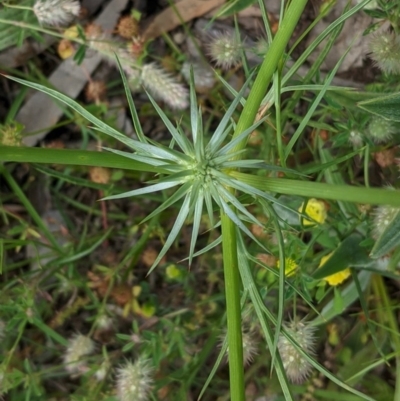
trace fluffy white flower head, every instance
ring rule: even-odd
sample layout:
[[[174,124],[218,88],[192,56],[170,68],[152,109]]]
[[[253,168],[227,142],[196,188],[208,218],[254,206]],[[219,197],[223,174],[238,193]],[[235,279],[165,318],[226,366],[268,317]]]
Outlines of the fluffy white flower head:
[[[286,337],[281,333],[278,343],[278,349],[281,356],[284,368],[288,378],[291,382],[299,384],[305,381],[311,372],[312,366]],[[284,327],[289,334],[298,344],[301,348],[311,356],[315,356],[315,338],[314,334],[315,328],[307,324],[304,321],[294,320],[289,323],[284,325]]]
[[[140,80],[143,85],[155,99],[163,101],[172,108],[177,109],[183,109],[187,108],[189,104],[188,100],[188,92],[185,86],[176,81],[176,79],[155,63],[151,63],[143,65]]]
[[[76,335],[70,339],[64,357],[65,368],[69,373],[77,375],[85,373],[88,369],[85,360],[82,359],[83,357],[91,354],[95,350],[95,345],[93,341],[88,337],[81,334]]]
[[[209,46],[209,53],[216,65],[224,69],[228,69],[235,65],[239,63],[241,58],[241,44],[236,38],[234,34],[224,33],[221,32],[214,37],[211,42]]]
[[[37,0],[33,7],[33,10],[40,23],[44,25],[57,26],[65,26],[72,22],[75,17],[79,16],[80,10],[80,5],[78,1],[74,0]]]
[[[145,359],[139,358],[134,363],[128,362],[117,371],[117,390],[118,400],[123,401],[144,401],[148,400],[149,395],[153,381],[152,374],[153,370],[150,364],[150,361]]]

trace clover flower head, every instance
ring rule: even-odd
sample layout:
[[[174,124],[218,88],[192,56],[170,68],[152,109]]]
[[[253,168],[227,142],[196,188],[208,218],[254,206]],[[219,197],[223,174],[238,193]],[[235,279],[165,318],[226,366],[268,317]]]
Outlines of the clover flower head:
[[[308,360],[304,358],[304,357],[293,344],[283,333],[281,333],[278,342],[278,348],[287,377],[293,383],[300,384],[304,382],[312,371],[312,366]],[[296,319],[288,323],[284,324],[284,328],[302,350],[311,356],[315,356],[315,347],[316,339],[314,333],[316,328],[303,321]]]
[[[78,1],[72,0],[37,0],[33,7],[33,11],[35,14],[40,24],[54,26],[65,26],[72,22],[75,17],[79,16],[80,12],[80,5]]]
[[[385,143],[389,141],[396,132],[396,128],[391,121],[385,119],[381,117],[376,116],[371,119],[368,125],[368,130],[367,132],[369,137],[377,144]],[[399,63],[400,65],[400,60]]]
[[[87,368],[86,362],[83,357],[91,354],[95,349],[95,345],[93,341],[88,337],[81,334],[78,334],[70,339],[65,353],[63,358],[65,365],[66,370],[71,374],[77,375],[85,373],[88,371],[88,366]]]
[[[400,36],[394,32],[380,32],[373,35],[370,40],[369,44],[370,52],[371,50],[370,56],[374,61],[379,68],[384,72],[388,74],[400,74]]]
[[[101,364],[99,368],[94,372],[94,376],[97,381],[100,382],[104,381],[107,376],[108,372],[110,371],[111,365],[110,361],[107,359],[105,359]]]
[[[340,285],[342,283],[351,275],[351,272],[349,268],[347,268],[343,270],[326,277],[323,278],[329,285],[334,286]],[[330,258],[333,254],[333,252],[321,258],[320,265],[319,263],[319,268],[323,266]]]
[[[129,15],[122,17],[119,21],[117,27],[117,31],[119,35],[123,38],[128,39],[132,39],[132,37],[137,36],[139,32],[139,25],[137,20],[130,15]]]
[[[348,140],[355,148],[359,148],[363,145],[364,141],[363,135],[358,131],[354,130],[353,130],[349,133],[349,137]]]
[[[244,324],[242,335],[243,358],[243,362],[245,366],[250,364],[253,361],[254,357],[258,352],[258,347],[257,349],[258,344],[256,340],[256,335],[254,330],[250,328],[248,324]],[[226,331],[221,337],[221,341],[220,345],[222,346],[227,337]],[[228,361],[229,359],[229,347],[226,348],[226,355]]]
[[[149,399],[149,395],[153,383],[153,379],[152,375],[153,371],[149,360],[139,358],[133,363],[128,361],[117,370],[117,381],[116,385],[117,389],[117,394],[119,401],[145,401]]]
[[[305,226],[313,226],[317,224],[323,224],[327,217],[327,209],[326,205],[323,201],[315,199],[316,198],[311,198],[307,203],[305,209],[304,208],[304,202],[298,210],[302,214],[304,209],[304,214],[305,214],[312,219],[302,218],[302,224]]]
[[[267,39],[264,37],[262,37],[258,39],[255,45],[254,50],[255,54],[259,55],[260,57],[264,57],[268,50],[270,46]]]
[[[228,69],[236,65],[240,62],[241,56],[241,51],[242,45],[237,39],[235,35],[230,33],[224,32],[220,32],[211,38],[211,42],[208,47],[210,55],[216,65],[224,69]]]
[[[21,146],[22,141],[22,137],[23,125],[16,122],[12,122],[4,125],[0,125],[0,144],[4,146]]]
[[[392,206],[384,205],[380,205],[375,209],[374,213],[373,228],[374,228],[373,233],[376,238],[380,237],[389,225],[396,217],[400,209]]]

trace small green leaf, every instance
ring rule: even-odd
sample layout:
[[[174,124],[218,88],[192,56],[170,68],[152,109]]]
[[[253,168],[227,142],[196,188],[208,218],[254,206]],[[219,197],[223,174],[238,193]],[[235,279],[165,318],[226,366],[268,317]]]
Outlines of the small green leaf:
[[[333,302],[334,311],[338,314],[340,314],[344,309],[344,303],[343,298],[340,291],[339,291],[337,287],[334,287],[334,304]]]
[[[380,97],[375,99],[364,101],[357,103],[358,107],[372,114],[377,115],[389,120],[400,122],[400,92]]]
[[[391,222],[387,226],[376,242],[370,254],[371,258],[377,259],[387,254],[397,246],[400,245],[400,209],[394,216]]]
[[[322,267],[317,269],[313,276],[316,279],[322,279],[326,277],[339,272],[349,267],[357,266],[364,267],[371,263],[368,257],[365,249],[360,246],[362,238],[359,234],[352,234],[343,241],[335,251],[331,257],[326,261]]]
[[[341,313],[349,306],[359,298],[359,296],[354,280],[341,291],[341,297],[343,301],[342,308],[339,312],[335,307],[334,300],[329,301],[324,307],[319,315],[312,321],[312,325],[320,325],[326,323]],[[362,270],[358,275],[360,286],[363,291],[366,289],[369,283],[371,275],[371,272],[364,270]]]
[[[255,0],[235,0],[228,2],[226,5],[221,8],[217,14],[216,18],[230,16],[243,10],[247,8],[257,1]]]
[[[82,63],[85,57],[86,53],[86,46],[84,45],[80,45],[74,56],[73,60],[79,65]]]
[[[381,19],[386,18],[388,17],[386,12],[382,10],[378,9],[371,9],[373,10],[367,9],[362,10],[368,15],[373,18],[377,18]]]

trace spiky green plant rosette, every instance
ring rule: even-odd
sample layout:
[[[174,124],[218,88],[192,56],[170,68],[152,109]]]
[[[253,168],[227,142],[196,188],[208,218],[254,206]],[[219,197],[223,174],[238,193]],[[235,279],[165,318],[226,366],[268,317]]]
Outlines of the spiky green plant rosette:
[[[235,147],[255,130],[264,120],[258,121],[234,139],[225,144],[227,137],[233,132],[234,124],[231,120],[232,115],[238,105],[251,78],[247,81],[226,112],[207,143],[203,129],[201,108],[198,107],[194,86],[193,74],[191,74],[190,91],[190,106],[192,143],[187,137],[180,126],[175,127],[150,95],[147,95],[172,136],[172,140],[169,147],[153,142],[145,137],[138,122],[135,107],[131,108],[139,141],[125,138],[124,143],[134,150],[133,153],[107,148],[110,152],[160,168],[165,175],[146,187],[106,197],[102,200],[108,200],[136,196],[172,188],[179,187],[173,195],[143,220],[147,221],[183,198],[183,202],[175,222],[163,247],[150,269],[152,271],[170,248],[188,217],[193,217],[193,227],[189,255],[189,265],[193,258],[203,212],[205,206],[212,226],[214,226],[214,203],[247,235],[262,246],[246,226],[244,220],[263,227],[262,223],[249,212],[233,193],[236,189],[255,197],[259,197],[269,200],[275,200],[272,196],[232,177],[229,173],[230,169],[243,168],[268,168],[276,171],[276,166],[268,166],[263,160],[245,159],[238,160],[238,156],[246,150],[234,151]],[[214,245],[221,241],[217,240]]]

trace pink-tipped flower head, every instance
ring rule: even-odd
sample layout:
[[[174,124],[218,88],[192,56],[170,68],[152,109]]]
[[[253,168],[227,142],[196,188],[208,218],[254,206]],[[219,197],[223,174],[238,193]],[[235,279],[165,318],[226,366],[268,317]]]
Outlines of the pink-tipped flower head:
[[[118,369],[117,374],[117,393],[119,401],[146,401],[149,399],[149,395],[153,382],[152,374],[153,370],[150,364],[150,361],[145,359],[139,358],[134,363],[130,362],[126,362],[126,364]]]
[[[72,22],[75,17],[79,16],[80,12],[80,5],[79,1],[73,0],[37,0],[33,7],[33,11],[35,14],[40,24],[44,25],[55,26],[66,26]]]
[[[305,381],[311,372],[312,366],[288,339],[281,333],[278,343],[278,348],[286,374],[289,380],[294,383],[299,384]],[[315,328],[300,320],[294,320],[289,323],[285,324],[284,327],[288,333],[306,353],[311,356],[315,356],[315,338],[314,334]]]

